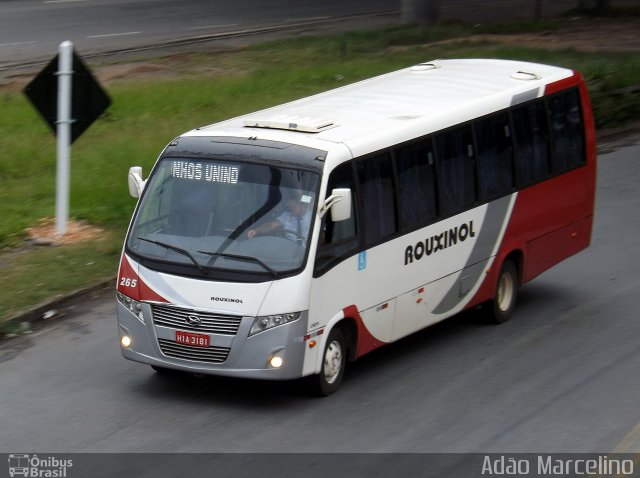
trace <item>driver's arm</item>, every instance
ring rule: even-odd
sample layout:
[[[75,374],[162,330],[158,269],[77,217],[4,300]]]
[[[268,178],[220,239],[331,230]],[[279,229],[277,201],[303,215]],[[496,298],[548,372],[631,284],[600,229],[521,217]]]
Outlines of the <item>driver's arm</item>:
[[[273,231],[277,229],[281,229],[284,225],[277,219],[270,222],[265,223],[255,228],[247,230],[247,237],[252,238],[256,236],[256,235],[265,234],[269,232]]]

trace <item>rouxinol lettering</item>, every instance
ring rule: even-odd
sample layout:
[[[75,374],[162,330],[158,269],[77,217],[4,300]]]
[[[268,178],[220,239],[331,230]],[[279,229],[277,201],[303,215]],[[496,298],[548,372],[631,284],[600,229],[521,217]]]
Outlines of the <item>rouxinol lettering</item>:
[[[476,236],[473,221],[468,222],[445,231],[437,235],[432,236],[412,246],[408,246],[405,250],[405,265],[412,263],[414,260],[418,260],[431,255],[465,241],[469,238],[473,238]]]
[[[221,297],[211,297],[211,301],[220,302],[229,302],[241,304],[244,303],[242,299],[231,298]]]

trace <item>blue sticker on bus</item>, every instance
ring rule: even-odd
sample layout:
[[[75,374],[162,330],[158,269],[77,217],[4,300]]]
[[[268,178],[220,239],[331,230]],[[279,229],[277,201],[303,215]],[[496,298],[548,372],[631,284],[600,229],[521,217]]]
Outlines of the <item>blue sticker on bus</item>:
[[[359,253],[358,260],[358,270],[361,271],[367,268],[367,258],[366,251],[363,251]]]

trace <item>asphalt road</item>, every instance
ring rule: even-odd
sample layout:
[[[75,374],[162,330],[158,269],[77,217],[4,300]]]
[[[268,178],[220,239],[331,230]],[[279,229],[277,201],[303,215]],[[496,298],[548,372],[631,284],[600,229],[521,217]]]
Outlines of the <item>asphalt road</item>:
[[[235,0],[231,1],[211,0],[0,0],[0,70],[46,61],[54,56],[60,43],[66,40],[72,41],[80,54],[86,57],[116,51],[140,49],[183,40],[199,40],[231,36],[261,29],[287,29],[302,25],[319,25],[346,17],[343,21],[356,27],[364,20],[359,17],[400,11],[403,0]],[[529,0],[441,0],[441,18],[445,20],[461,20],[473,23],[519,20],[532,20],[534,13],[533,2]],[[575,7],[577,0],[542,0],[542,16],[557,15]],[[615,0],[615,6],[638,5],[638,0]],[[384,15],[392,21],[399,22],[399,16],[391,17]]]
[[[162,377],[148,367],[121,359],[118,346],[113,297],[83,303],[73,315],[38,332],[0,343],[0,452],[296,452],[640,452],[640,323],[636,306],[640,284],[640,249],[638,212],[640,208],[640,144],[600,157],[596,217],[592,246],[522,287],[514,319],[497,327],[479,323],[475,314],[465,313],[362,358],[348,369],[345,382],[339,392],[325,399],[311,398],[297,382],[258,382],[206,377]]]
[[[245,0],[224,1],[206,0],[0,0],[0,66],[51,58],[62,41],[71,40],[82,54],[92,54],[109,51],[134,48],[187,38],[194,38],[266,27],[286,27],[295,24],[324,21],[345,16],[375,14],[397,9],[396,3],[385,0],[324,0],[320,2],[313,0]]]

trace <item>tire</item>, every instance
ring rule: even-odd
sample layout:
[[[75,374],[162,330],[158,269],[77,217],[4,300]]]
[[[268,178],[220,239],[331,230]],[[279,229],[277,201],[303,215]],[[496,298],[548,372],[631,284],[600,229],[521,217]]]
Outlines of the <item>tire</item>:
[[[512,261],[508,260],[504,262],[499,276],[494,299],[488,304],[487,311],[487,318],[493,323],[499,324],[508,321],[511,317],[516,303],[518,284],[518,273],[517,268]]]
[[[323,352],[323,357],[321,370],[319,374],[310,377],[310,382],[312,390],[315,394],[322,396],[327,396],[337,391],[341,384],[343,379],[346,366],[347,356],[347,350],[345,337],[341,329],[335,326],[330,333]]]

